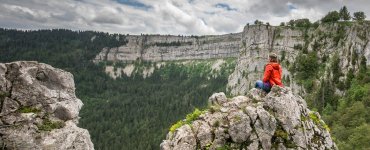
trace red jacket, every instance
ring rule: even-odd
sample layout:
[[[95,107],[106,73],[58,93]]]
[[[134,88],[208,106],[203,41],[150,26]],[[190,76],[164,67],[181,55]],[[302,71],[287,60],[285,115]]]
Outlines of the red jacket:
[[[276,63],[271,62],[266,65],[263,80],[263,82],[269,82],[271,84],[271,88],[274,84],[275,85],[283,86],[281,78],[282,74],[282,70],[281,66],[277,63]]]

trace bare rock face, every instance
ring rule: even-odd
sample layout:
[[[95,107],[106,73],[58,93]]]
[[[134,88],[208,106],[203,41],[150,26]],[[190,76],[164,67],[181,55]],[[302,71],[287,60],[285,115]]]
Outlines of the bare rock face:
[[[75,87],[72,74],[62,70],[54,68],[49,65],[35,62],[29,62],[24,61],[4,64],[0,63],[0,98],[1,102],[0,123],[0,146],[6,149],[22,149],[26,150],[33,149],[80,149],[93,150],[94,148],[87,130],[77,127],[79,116],[79,112],[83,104],[75,95]]]
[[[267,94],[257,89],[250,90],[247,96],[240,96],[229,99],[219,92],[210,97],[209,101],[213,104],[210,109],[191,122],[180,127],[173,132],[170,132],[160,146],[162,150],[174,150],[180,149],[184,150],[197,149],[216,149],[220,148],[229,149],[263,149],[267,150],[274,149],[337,149],[329,133],[328,128],[317,112],[310,111],[307,107],[306,102],[300,96],[296,96],[289,88],[282,88],[278,86],[274,86],[271,92]]]
[[[130,62],[140,60],[155,62],[162,61],[184,60],[201,59],[224,58],[234,57],[238,57],[239,53],[240,44],[241,38],[241,33],[233,33],[233,34],[205,36],[181,36],[159,35],[126,36],[124,40],[127,40],[127,44],[119,47],[111,48],[106,48],[102,49],[100,53],[95,57],[94,62],[109,61],[115,61]]]
[[[303,45],[304,43],[303,37],[304,33],[300,30],[295,30],[288,28],[274,27],[270,26],[258,25],[256,26],[246,26],[243,31],[242,38],[242,45],[236,67],[233,73],[229,77],[228,84],[228,88],[232,95],[243,95],[247,92],[254,87],[254,83],[262,77],[265,65],[268,63],[268,55],[272,52],[277,54],[281,56],[284,52],[284,57],[285,57],[283,61],[288,62],[294,62],[295,58],[300,51],[293,48],[297,45]],[[287,69],[287,67],[283,66],[283,73],[284,77],[288,76],[292,77]],[[291,87],[295,87],[292,89],[300,89],[292,83]]]

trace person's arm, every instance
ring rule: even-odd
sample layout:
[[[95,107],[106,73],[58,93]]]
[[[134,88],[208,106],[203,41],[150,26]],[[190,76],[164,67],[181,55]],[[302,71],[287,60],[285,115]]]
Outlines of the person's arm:
[[[268,82],[270,78],[272,72],[272,68],[273,69],[271,65],[266,65],[263,79],[263,82]]]
[[[279,65],[280,77],[282,77],[283,76],[282,69],[281,65]]]

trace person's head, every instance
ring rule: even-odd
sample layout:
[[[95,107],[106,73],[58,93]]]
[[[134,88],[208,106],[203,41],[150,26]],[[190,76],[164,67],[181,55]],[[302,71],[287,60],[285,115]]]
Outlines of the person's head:
[[[276,54],[274,53],[270,53],[269,56],[269,61],[272,62],[278,62],[278,59]]]

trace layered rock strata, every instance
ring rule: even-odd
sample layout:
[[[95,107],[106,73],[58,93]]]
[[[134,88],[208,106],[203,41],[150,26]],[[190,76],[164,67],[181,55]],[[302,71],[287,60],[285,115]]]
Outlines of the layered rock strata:
[[[151,35],[133,36],[129,36],[125,37],[127,44],[119,47],[111,48],[105,48],[98,54],[94,60],[94,62],[108,61],[112,61],[131,62],[138,60],[155,62],[162,61],[188,60],[197,59],[206,59],[221,58],[238,57],[239,53],[241,37],[241,33],[234,33],[236,34],[231,34],[212,36],[181,36]]]

